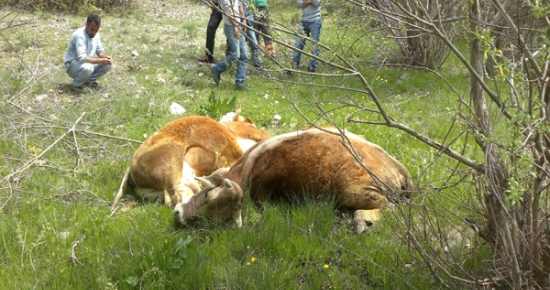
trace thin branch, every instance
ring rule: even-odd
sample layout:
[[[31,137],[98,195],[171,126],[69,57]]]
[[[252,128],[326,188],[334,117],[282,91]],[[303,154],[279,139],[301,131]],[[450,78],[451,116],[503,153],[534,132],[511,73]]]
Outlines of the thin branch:
[[[22,173],[31,167],[43,156],[50,150],[60,141],[67,135],[75,130],[75,127],[82,118],[86,113],[87,112],[83,112],[70,129],[57,139],[49,146],[37,156],[36,156],[31,160],[27,161],[23,166],[14,172],[13,172],[9,174],[2,179],[5,181],[18,180]]]

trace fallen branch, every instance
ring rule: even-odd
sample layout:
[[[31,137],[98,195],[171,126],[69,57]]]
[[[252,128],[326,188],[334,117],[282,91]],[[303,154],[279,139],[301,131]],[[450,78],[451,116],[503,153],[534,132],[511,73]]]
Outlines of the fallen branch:
[[[83,237],[78,240],[74,241],[72,244],[71,255],[71,259],[74,265],[78,265],[77,264],[84,266],[78,259],[76,256],[75,251],[76,253],[76,248],[80,242],[85,238]]]
[[[21,168],[9,174],[3,178],[3,181],[9,181],[13,180],[17,181],[18,177],[25,171],[28,169],[50,150],[60,141],[71,132],[75,131],[75,127],[82,118],[86,113],[87,112],[83,112],[79,118],[74,122],[72,127],[70,129],[57,139],[40,154],[36,156],[31,160],[27,161]]]

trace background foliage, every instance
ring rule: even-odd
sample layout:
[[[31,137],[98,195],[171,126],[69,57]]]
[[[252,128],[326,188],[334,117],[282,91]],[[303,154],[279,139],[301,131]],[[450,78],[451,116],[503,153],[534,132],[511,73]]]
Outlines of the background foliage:
[[[137,1],[133,0],[58,0],[54,1],[48,0],[34,0],[30,1],[20,0],[0,0],[0,6],[5,6],[20,9],[25,9],[36,12],[40,11],[49,12],[71,13],[75,14],[86,15],[95,11],[101,9],[107,12],[124,11],[128,13],[134,11],[138,5]]]
[[[529,27],[529,21],[516,21],[534,46],[518,51],[512,30],[470,30],[471,25],[489,22],[468,20],[472,3],[482,3],[482,16],[490,18],[498,29],[510,24],[497,16],[493,1],[456,1],[440,10],[437,1],[381,1],[368,1],[369,6],[353,1],[331,1],[324,4],[321,62],[316,76],[297,70],[288,78],[282,71],[294,67],[291,62],[294,33],[301,11],[286,1],[271,0],[270,5],[277,56],[274,60],[264,59],[265,72],[250,70],[246,82],[251,92],[233,92],[233,69],[223,74],[220,86],[215,88],[208,67],[195,61],[203,53],[206,24],[210,10],[204,2],[151,0],[139,2],[34,2],[23,7],[16,1],[1,2],[0,31],[0,95],[2,99],[0,133],[0,288],[26,288],[192,288],[196,289],[229,288],[349,289],[356,288],[413,289],[540,286],[534,276],[541,263],[528,251],[516,253],[522,267],[500,261],[499,248],[480,232],[488,219],[486,194],[492,181],[473,165],[489,161],[485,144],[497,144],[508,176],[498,191],[506,215],[502,223],[516,239],[545,252],[547,225],[546,159],[533,157],[529,136],[545,136],[546,121],[532,112],[543,112],[544,81],[536,82],[519,72],[537,72],[523,63],[522,53],[540,50],[534,55],[547,57],[545,38]],[[145,138],[168,122],[180,117],[169,112],[173,101],[185,107],[187,115],[208,115],[215,118],[242,103],[244,115],[273,135],[315,124],[331,123],[367,137],[406,165],[419,186],[411,204],[400,205],[362,235],[352,234],[348,212],[336,210],[332,203],[308,201],[296,205],[270,203],[261,216],[245,198],[244,229],[236,230],[227,225],[212,226],[206,222],[180,230],[172,229],[172,208],[149,203],[111,217],[108,209],[134,151]],[[69,37],[90,11],[102,14],[101,38],[115,64],[100,90],[74,95],[61,64]],[[487,94],[495,90],[505,107],[489,103],[493,131],[482,131],[472,97],[472,71],[467,67],[464,55],[474,55],[471,44],[479,39],[487,77]],[[544,24],[545,6],[512,5],[514,1],[505,1],[513,9]],[[542,215],[536,219],[524,214],[537,194]],[[517,220],[537,221],[537,229],[525,235]],[[216,57],[221,57],[226,42],[220,28],[216,40]],[[532,58],[543,67],[547,58]]]

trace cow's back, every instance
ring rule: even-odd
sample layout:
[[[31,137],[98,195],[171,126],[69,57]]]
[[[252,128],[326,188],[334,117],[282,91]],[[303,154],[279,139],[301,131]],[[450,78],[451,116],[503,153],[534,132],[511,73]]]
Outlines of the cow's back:
[[[243,184],[250,180],[250,193],[253,200],[265,200],[273,196],[282,196],[303,197],[305,193],[317,196],[327,196],[334,197],[341,203],[349,207],[366,209],[380,207],[385,199],[382,194],[388,189],[401,189],[411,177],[405,167],[378,146],[350,133],[347,135],[356,152],[367,168],[380,179],[374,177],[359,164],[342,143],[343,139],[339,136],[314,129],[290,133],[272,137],[257,144],[248,151],[236,162],[226,176]],[[385,183],[390,188],[384,188]]]
[[[140,188],[151,188],[159,190],[174,187],[179,180],[185,167],[191,169],[195,175],[199,176],[211,174],[216,169],[229,166],[235,162],[243,153],[238,145],[235,137],[229,129],[211,118],[199,116],[188,116],[168,123],[152,135],[138,148],[134,154],[131,167],[131,176],[134,183]]]

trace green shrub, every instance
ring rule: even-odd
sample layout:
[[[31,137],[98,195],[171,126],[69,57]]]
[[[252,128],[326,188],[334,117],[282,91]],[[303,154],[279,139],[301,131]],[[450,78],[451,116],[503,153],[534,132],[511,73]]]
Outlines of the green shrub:
[[[234,111],[236,107],[236,97],[234,96],[229,99],[223,99],[215,94],[212,90],[209,96],[208,101],[204,104],[200,104],[199,114],[208,116],[214,119],[219,119],[223,114],[227,112]]]

